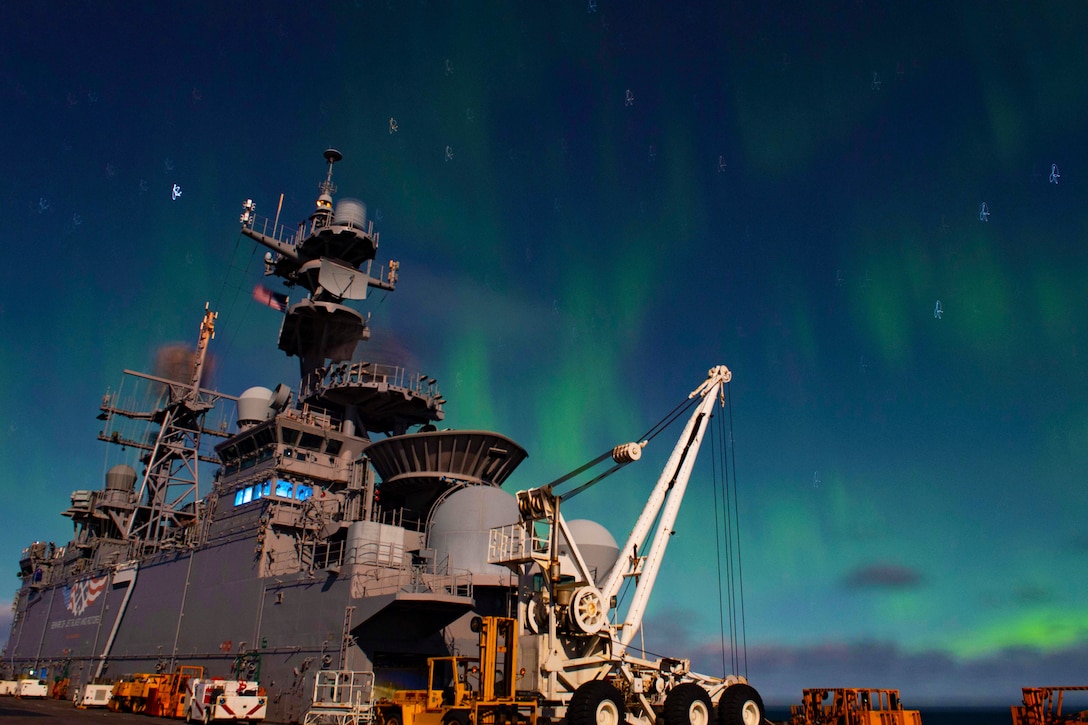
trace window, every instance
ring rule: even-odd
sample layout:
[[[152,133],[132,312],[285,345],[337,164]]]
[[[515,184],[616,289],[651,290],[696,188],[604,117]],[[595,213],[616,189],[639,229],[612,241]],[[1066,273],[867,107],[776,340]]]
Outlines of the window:
[[[261,430],[254,436],[256,445],[260,448],[271,444],[275,442],[272,429],[264,428],[266,429]]]
[[[318,451],[321,449],[322,439],[320,436],[312,433],[303,433],[299,445],[303,448],[314,451]]]

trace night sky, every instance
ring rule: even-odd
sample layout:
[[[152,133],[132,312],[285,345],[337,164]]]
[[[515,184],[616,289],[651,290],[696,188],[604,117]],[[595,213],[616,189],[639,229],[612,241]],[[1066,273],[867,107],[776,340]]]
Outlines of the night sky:
[[[531,454],[506,487],[512,491],[546,482],[647,430],[721,363],[734,372],[730,393],[742,554],[747,675],[770,703],[798,702],[802,686],[898,687],[906,703],[1014,704],[1024,685],[1088,684],[1087,474],[1088,468],[1088,278],[1087,5],[1081,2],[578,2],[139,3],[7,3],[0,11],[0,244],[8,269],[0,313],[0,485],[5,501],[0,537],[0,600],[14,597],[19,552],[33,540],[68,541],[70,491],[101,487],[107,462],[96,419],[101,396],[127,368],[147,370],[162,345],[194,342],[205,301],[219,312],[212,386],[235,395],[251,385],[297,384],[297,364],[275,348],[280,314],[251,300],[264,250],[239,234],[238,213],[248,197],[270,218],[284,193],[282,220],[292,223],[310,214],[329,145],[345,154],[333,173],[340,195],[363,199],[381,235],[380,262],[401,261],[398,290],[370,296],[373,338],[360,356],[412,366],[436,377],[448,401],[444,426],[500,430]],[[646,646],[720,675],[721,660],[710,455],[693,479],[646,622]],[[623,541],[679,429],[655,439],[642,461],[569,503],[568,518],[596,518]]]

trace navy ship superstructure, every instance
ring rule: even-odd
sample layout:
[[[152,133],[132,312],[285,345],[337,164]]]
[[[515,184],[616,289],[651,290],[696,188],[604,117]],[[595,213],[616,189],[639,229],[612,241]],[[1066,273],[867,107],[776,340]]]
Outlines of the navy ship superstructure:
[[[373,270],[379,240],[361,202],[345,198],[333,205],[332,168],[342,155],[332,148],[324,153],[329,167],[312,214],[294,229],[257,216],[251,200],[242,207],[242,233],[267,248],[265,272],[306,295],[291,304],[285,295],[260,287],[258,297],[284,314],[278,348],[301,363],[298,387],[253,387],[234,397],[205,388],[205,353],[215,331],[215,312],[205,310],[195,351],[173,351],[155,375],[126,371],[122,386],[101,402],[102,440],[124,449],[131,460],[108,469],[103,490],[77,490],[64,514],[73,520],[75,535],[65,547],[37,541],[22,553],[12,632],[1,663],[8,676],[29,672],[77,685],[134,672],[172,671],[181,664],[201,664],[213,675],[258,677],[269,694],[269,721],[299,722],[309,705],[315,673],[320,669],[374,670],[380,685],[411,684],[431,655],[472,648],[471,614],[509,614],[517,605],[517,579],[507,569],[487,564],[487,531],[518,519],[517,504],[500,486],[528,454],[521,446],[497,432],[437,430],[445,401],[434,378],[395,364],[356,358],[356,347],[369,337],[368,318],[347,303],[366,299],[368,289],[395,290],[399,265]],[[200,480],[202,461],[220,464],[209,486]]]

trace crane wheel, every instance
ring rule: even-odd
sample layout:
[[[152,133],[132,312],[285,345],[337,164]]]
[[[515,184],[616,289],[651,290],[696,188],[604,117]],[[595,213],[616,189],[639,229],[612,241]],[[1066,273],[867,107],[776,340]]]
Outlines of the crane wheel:
[[[688,682],[676,685],[666,696],[663,713],[666,725],[712,725],[713,704],[709,695],[702,687],[695,683]]]
[[[736,684],[727,688],[721,696],[718,703],[718,725],[761,725],[764,719],[765,713],[763,702],[758,692],[752,687],[746,684]]]
[[[602,680],[594,680],[580,685],[572,696],[567,709],[567,725],[620,725],[624,723],[626,710],[623,697],[619,690],[612,684]]]
[[[585,634],[592,635],[597,633],[607,624],[607,613],[608,609],[604,604],[602,596],[596,588],[591,586],[583,586],[574,593],[569,607],[572,623],[576,629]]]

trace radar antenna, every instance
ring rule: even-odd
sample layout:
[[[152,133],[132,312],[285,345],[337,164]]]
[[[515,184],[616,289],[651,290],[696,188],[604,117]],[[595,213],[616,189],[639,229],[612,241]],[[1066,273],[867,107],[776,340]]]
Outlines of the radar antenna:
[[[337,187],[331,181],[332,176],[333,164],[343,159],[342,153],[335,149],[329,148],[324,151],[324,157],[328,163],[328,170],[326,179],[319,184],[319,190],[324,194],[332,195],[336,193]]]

